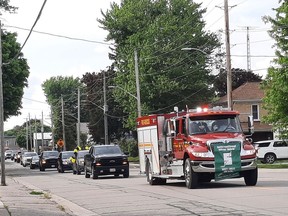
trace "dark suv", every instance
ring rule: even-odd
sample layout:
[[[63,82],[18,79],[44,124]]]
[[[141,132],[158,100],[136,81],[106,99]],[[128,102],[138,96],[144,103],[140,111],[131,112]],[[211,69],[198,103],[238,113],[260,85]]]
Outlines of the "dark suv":
[[[57,165],[57,169],[59,173],[64,173],[65,170],[71,170],[73,169],[73,165],[70,159],[70,157],[74,156],[74,152],[72,151],[63,151],[59,153]]]
[[[88,154],[84,156],[84,166],[85,176],[86,178],[90,178],[90,174],[91,174],[93,179],[97,179],[99,175],[111,175],[118,176],[122,173],[124,178],[128,178],[129,176],[129,167],[128,156],[124,154],[121,150],[119,146],[115,145],[96,145],[91,147]]]
[[[44,151],[40,154],[39,159],[39,167],[40,171],[45,171],[46,168],[57,168],[57,163],[59,152],[57,151]]]

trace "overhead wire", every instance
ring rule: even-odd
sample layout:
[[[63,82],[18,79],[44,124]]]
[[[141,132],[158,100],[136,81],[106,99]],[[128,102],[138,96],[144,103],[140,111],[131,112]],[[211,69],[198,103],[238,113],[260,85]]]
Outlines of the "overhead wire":
[[[28,35],[23,44],[18,52],[10,61],[6,63],[2,63],[2,65],[6,65],[9,64],[19,56],[22,50],[26,44],[28,40],[29,39],[31,34],[32,34],[33,30],[40,18],[45,5],[47,1],[48,0],[44,0],[44,1],[39,12],[37,17],[33,24],[31,29],[30,30]]]

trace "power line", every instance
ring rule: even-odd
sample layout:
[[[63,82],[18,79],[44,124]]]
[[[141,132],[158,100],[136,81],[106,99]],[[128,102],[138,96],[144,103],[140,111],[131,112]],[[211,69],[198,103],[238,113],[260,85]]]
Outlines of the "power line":
[[[40,18],[45,5],[47,1],[48,0],[44,0],[44,1],[41,8],[35,21],[31,29],[30,30],[28,35],[22,46],[16,55],[7,63],[3,63],[3,65],[5,65],[9,64],[19,56],[21,52],[28,40],[33,31],[33,30]]]
[[[52,36],[55,37],[63,38],[67,39],[80,41],[94,43],[106,45],[114,45],[111,43],[109,43],[97,41],[91,40],[80,38],[73,37],[67,36],[51,33],[45,32],[34,30],[32,31],[36,33]],[[29,29],[15,26],[5,25],[4,25],[5,27],[18,29],[22,30],[26,30],[29,31]]]

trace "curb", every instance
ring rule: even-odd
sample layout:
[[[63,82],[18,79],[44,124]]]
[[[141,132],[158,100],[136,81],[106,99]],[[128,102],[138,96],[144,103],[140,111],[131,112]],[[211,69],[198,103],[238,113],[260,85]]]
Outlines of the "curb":
[[[95,216],[100,215],[96,213],[86,209],[70,201],[59,196],[52,194],[48,194],[51,196],[51,200],[59,205],[64,207],[66,213],[74,215]],[[47,193],[47,192],[29,183],[22,180],[16,179],[18,178],[13,178],[14,180],[15,181],[19,183],[32,190],[34,190],[40,192]],[[0,209],[1,207],[1,200],[0,202]],[[3,206],[4,208],[4,205]]]

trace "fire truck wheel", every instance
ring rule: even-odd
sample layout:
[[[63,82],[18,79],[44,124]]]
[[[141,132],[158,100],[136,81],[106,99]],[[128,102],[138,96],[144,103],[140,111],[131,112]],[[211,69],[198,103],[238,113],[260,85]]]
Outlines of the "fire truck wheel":
[[[148,181],[150,185],[155,185],[159,184],[158,178],[153,177],[152,174],[152,169],[149,161],[147,159],[146,165],[146,169],[147,183]]]
[[[246,186],[255,186],[257,182],[258,176],[258,168],[251,170],[245,172],[244,178]]]
[[[198,174],[194,172],[191,165],[190,160],[188,157],[185,161],[185,167],[184,172],[185,182],[188,189],[192,189],[197,188],[198,184]]]

